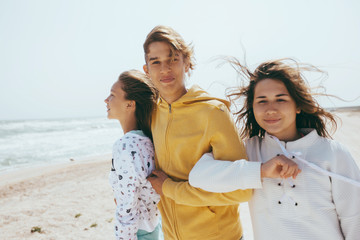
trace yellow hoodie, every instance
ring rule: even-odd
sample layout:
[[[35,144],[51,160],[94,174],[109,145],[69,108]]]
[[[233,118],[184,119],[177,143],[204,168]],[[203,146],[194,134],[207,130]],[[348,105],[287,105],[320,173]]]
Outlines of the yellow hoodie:
[[[252,194],[252,190],[239,190],[228,193],[211,193],[191,186],[188,182],[188,176],[190,171],[203,154],[212,151],[215,159],[234,160],[246,158],[245,148],[237,133],[236,129],[228,109],[229,103],[223,100],[214,98],[197,86],[193,86],[186,94],[170,105],[160,98],[156,110],[153,115],[152,130],[155,148],[157,168],[163,170],[170,178],[165,181],[162,188],[163,192],[159,206],[161,212],[163,229],[166,240],[180,239],[185,240],[239,240],[242,235],[242,230],[239,215],[239,203],[248,201]]]

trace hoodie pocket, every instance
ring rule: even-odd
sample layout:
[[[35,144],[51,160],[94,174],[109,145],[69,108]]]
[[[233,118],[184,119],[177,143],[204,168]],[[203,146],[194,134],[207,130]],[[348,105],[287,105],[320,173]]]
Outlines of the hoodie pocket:
[[[216,218],[216,214],[208,207],[193,207],[182,205],[176,205],[176,218],[177,230],[182,239],[206,239],[212,236],[217,236],[219,233],[219,229],[218,222]]]

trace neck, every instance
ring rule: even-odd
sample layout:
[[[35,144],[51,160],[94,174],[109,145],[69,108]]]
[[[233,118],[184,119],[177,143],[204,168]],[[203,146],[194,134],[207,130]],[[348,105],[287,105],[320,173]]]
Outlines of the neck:
[[[134,130],[138,130],[137,126],[136,121],[128,121],[124,122],[120,122],[120,124],[123,130],[123,133],[126,134],[126,133],[131,131]]]
[[[187,93],[187,89],[185,87],[175,93],[169,94],[161,94],[160,92],[161,97],[168,103],[171,104],[180,98]]]
[[[276,137],[281,141],[287,142],[291,141],[295,141],[301,138],[301,135],[299,131],[296,131],[293,135],[289,136],[284,136],[280,137],[279,135],[279,137],[275,136]]]

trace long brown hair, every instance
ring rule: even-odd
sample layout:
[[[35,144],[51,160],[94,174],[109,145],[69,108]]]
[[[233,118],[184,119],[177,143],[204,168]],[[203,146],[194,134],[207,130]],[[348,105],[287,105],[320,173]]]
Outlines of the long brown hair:
[[[256,68],[254,72],[250,71],[246,65],[242,65],[238,60],[234,58],[227,59],[233,67],[237,70],[241,78],[248,81],[247,85],[229,89],[227,96],[233,104],[241,99],[244,99],[243,107],[235,113],[237,117],[236,123],[240,129],[240,134],[242,138],[256,136],[263,137],[266,131],[256,122],[253,110],[254,92],[256,84],[263,79],[272,79],[281,81],[285,86],[298,107],[302,111],[296,117],[296,128],[315,128],[319,136],[331,138],[331,135],[326,128],[326,123],[330,121],[332,133],[336,130],[337,124],[334,115],[322,108],[314,98],[309,86],[306,84],[302,72],[307,71],[323,72],[312,65],[298,63],[296,60],[288,58],[268,61],[261,64]],[[326,94],[318,94],[327,96]]]
[[[137,123],[137,128],[143,131],[145,135],[152,139],[151,128],[151,114],[155,107],[156,101],[158,95],[157,91],[147,76],[143,73],[137,70],[130,70],[124,72],[120,74],[118,81],[122,84],[120,84],[122,89],[125,93],[125,99],[129,100],[133,100],[136,102],[136,106],[135,115]]]

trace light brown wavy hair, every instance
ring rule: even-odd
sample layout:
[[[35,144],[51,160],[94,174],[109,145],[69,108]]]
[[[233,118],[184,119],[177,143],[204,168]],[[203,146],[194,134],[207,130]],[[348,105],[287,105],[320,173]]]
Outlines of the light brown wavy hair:
[[[299,64],[296,60],[288,58],[268,61],[261,64],[252,72],[246,65],[242,65],[235,57],[226,59],[239,74],[243,83],[248,83],[243,86],[232,88],[227,90],[227,96],[232,103],[237,105],[244,104],[240,110],[235,112],[236,117],[236,122],[240,130],[240,136],[243,138],[255,136],[263,137],[266,131],[256,122],[253,110],[254,92],[257,83],[265,79],[272,79],[281,81],[286,87],[290,95],[295,102],[297,107],[302,110],[296,117],[296,128],[315,128],[319,136],[331,138],[331,135],[326,128],[326,123],[331,123],[331,133],[335,132],[337,125],[334,115],[322,108],[314,98],[314,95],[330,96],[330,95],[318,93],[316,94],[312,93],[303,76],[304,71],[318,72],[323,73],[320,69],[308,64]],[[238,100],[244,100],[240,104]]]
[[[156,100],[158,96],[158,92],[157,91],[150,80],[147,75],[137,70],[131,70],[121,73],[118,79],[120,83],[122,89],[125,93],[125,99],[135,101],[136,103],[135,115],[137,123],[137,128],[143,131],[146,136],[152,139],[151,126],[151,115],[154,109],[156,104]]]
[[[189,69],[193,70],[195,66],[194,50],[191,44],[187,44],[181,36],[180,34],[170,27],[161,25],[157,25],[159,26],[154,27],[151,31],[147,36],[145,41],[143,47],[145,55],[145,60],[147,64],[147,55],[149,52],[149,45],[154,42],[164,42],[170,45],[171,53],[171,57],[175,57],[175,52],[180,52],[183,56],[185,61],[189,63]]]

